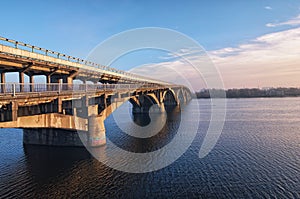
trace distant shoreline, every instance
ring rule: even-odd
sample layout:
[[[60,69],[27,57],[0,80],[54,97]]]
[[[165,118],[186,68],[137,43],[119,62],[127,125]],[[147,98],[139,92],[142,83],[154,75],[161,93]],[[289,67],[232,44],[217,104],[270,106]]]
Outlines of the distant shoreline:
[[[265,89],[251,88],[244,88],[242,89],[230,89],[226,90],[218,89],[203,89],[200,91],[195,93],[197,99],[207,99],[211,98],[210,95],[211,94],[216,98],[268,98],[277,98],[296,97],[300,97],[300,88],[269,88]],[[225,97],[224,95],[224,91],[226,95]]]
[[[264,99],[273,98],[296,98],[300,97],[300,96],[284,96],[280,97],[225,97],[227,99],[253,99],[266,98]],[[195,99],[212,99],[209,97],[194,97],[196,98],[192,98]],[[223,97],[214,97],[218,99],[222,99]]]

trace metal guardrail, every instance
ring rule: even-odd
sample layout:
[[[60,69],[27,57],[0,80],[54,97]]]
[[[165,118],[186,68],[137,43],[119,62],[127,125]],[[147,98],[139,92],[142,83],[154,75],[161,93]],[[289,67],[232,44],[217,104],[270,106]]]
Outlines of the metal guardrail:
[[[50,92],[59,93],[68,91],[77,92],[95,92],[99,91],[118,90],[134,90],[138,89],[159,88],[167,88],[163,86],[144,84],[76,84],[56,83],[52,83],[48,84],[42,83],[0,83],[0,100],[1,98],[1,94],[9,94],[13,96],[18,95],[16,94],[37,93]]]
[[[146,77],[145,77],[131,73],[114,68],[106,66],[89,61],[71,56],[61,53],[43,48],[28,44],[14,40],[3,37],[0,36],[0,44],[6,46],[13,47],[17,49],[24,50],[30,52],[39,54],[68,61],[97,68],[103,70],[116,73],[122,75],[124,75],[133,79],[144,79],[150,81],[157,82],[157,80]],[[168,84],[167,82],[160,81],[163,83]]]

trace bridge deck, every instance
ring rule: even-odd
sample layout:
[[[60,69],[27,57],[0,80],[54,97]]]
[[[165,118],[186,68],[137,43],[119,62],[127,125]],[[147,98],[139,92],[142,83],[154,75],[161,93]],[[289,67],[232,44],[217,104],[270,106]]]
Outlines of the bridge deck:
[[[30,76],[37,75],[65,76],[75,79],[88,80],[112,83],[120,82],[133,83],[138,83],[167,84],[169,83],[157,80],[130,73],[113,68],[70,56],[42,48],[16,41],[1,37],[0,38],[0,71],[1,73],[21,71]]]

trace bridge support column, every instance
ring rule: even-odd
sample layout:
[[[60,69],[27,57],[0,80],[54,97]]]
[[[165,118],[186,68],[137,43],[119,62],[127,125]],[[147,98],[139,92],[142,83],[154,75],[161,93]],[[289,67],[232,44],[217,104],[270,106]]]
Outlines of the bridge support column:
[[[166,111],[165,108],[164,103],[161,103],[159,107],[159,110],[157,110],[161,113],[165,112]]]
[[[5,86],[6,81],[5,78],[5,74],[3,71],[1,74],[1,93],[5,93],[6,89]]]
[[[34,76],[32,75],[29,76],[30,88],[30,92],[33,92],[34,90]]]
[[[62,85],[64,86],[63,90],[72,90],[73,78],[68,76],[64,76],[62,79],[63,83],[68,85]]]
[[[19,72],[19,83],[21,84],[20,87],[20,92],[23,92],[24,90],[24,72]]]
[[[51,85],[50,87],[51,80],[51,76],[52,75],[49,74],[45,75],[46,77],[47,91],[51,91]]]
[[[98,117],[98,105],[88,106],[88,115],[89,113],[88,120],[88,130],[89,142],[89,146],[94,147],[100,146],[106,144],[106,137],[105,130],[104,121],[103,117]]]
[[[11,115],[11,120],[13,121],[17,121],[18,113],[18,103],[14,101],[10,103]]]
[[[72,85],[73,81],[73,78],[71,77],[66,76],[61,79],[63,79],[63,83],[66,83]]]
[[[50,79],[50,83],[59,83],[59,81],[60,79],[54,76],[51,76]]]
[[[49,84],[51,83],[51,75],[46,75],[46,83]]]
[[[49,89],[52,91],[58,91],[62,88],[59,86],[62,86],[58,83],[60,83],[60,79],[56,76],[51,76],[50,79],[50,83],[55,83],[55,85],[51,85],[51,87],[49,84]]]
[[[57,111],[57,113],[62,113],[62,99],[59,97],[53,101],[54,107],[55,107],[55,111]]]

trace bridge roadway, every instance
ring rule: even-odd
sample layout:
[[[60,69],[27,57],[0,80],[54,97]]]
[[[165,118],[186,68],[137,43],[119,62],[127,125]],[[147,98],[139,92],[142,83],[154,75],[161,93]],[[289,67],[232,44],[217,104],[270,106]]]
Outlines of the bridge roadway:
[[[28,44],[5,38],[0,36],[0,67],[1,83],[5,83],[5,74],[11,72],[19,72],[19,83],[24,83],[24,73],[29,77],[30,83],[34,83],[34,76],[38,75],[42,75],[46,76],[46,83],[56,83],[61,82],[71,84],[74,79],[82,80],[83,82],[88,81],[104,83],[137,83],[163,85],[169,84],[169,83],[130,73],[113,68],[105,66],[85,60],[66,55],[61,53]]]
[[[0,128],[23,128],[23,144],[55,145],[64,146],[100,146],[106,143],[104,121],[112,112],[125,102],[128,101],[132,104],[132,110],[133,114],[147,114],[151,111],[158,112],[164,112],[168,106],[178,106],[187,103],[191,98],[191,94],[188,88],[181,85],[175,85],[161,81],[148,78],[100,65],[89,62],[41,48],[15,41],[6,39],[1,37],[0,40],[15,45],[12,46],[0,44],[0,71],[1,75],[0,92]],[[9,83],[5,82],[5,75],[10,72],[19,72],[19,83]],[[46,75],[46,83],[38,84],[33,81],[35,75]],[[82,80],[83,84],[73,83],[74,78]],[[24,75],[29,75],[29,83],[24,83]],[[94,84],[87,83],[87,81],[94,82]],[[42,53],[35,51],[42,51]]]

